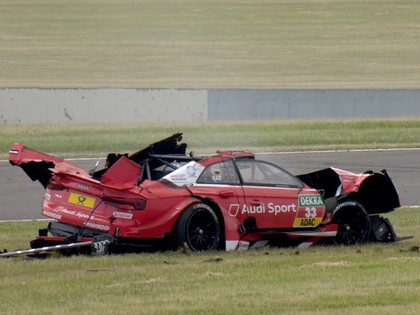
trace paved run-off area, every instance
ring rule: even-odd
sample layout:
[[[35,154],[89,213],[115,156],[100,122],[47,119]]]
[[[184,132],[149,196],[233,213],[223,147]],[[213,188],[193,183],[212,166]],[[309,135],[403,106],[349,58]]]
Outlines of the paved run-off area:
[[[420,205],[419,193],[420,189],[420,162],[420,149],[397,149],[395,150],[369,150],[313,152],[275,153],[261,153],[256,155],[258,159],[270,161],[281,166],[293,174],[302,174],[332,166],[357,173],[369,170],[380,170],[385,169],[389,172],[400,195],[402,206],[412,207]],[[0,171],[2,175],[0,179],[0,220],[42,219],[41,207],[44,189],[38,182],[33,182],[20,168],[11,166],[6,160],[0,163]],[[92,169],[97,160],[93,159],[79,159],[72,162],[87,170]]]

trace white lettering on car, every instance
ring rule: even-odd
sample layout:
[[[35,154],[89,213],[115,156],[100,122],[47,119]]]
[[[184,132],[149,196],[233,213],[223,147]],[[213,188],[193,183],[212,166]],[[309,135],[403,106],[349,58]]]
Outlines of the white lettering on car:
[[[279,215],[285,213],[297,212],[297,204],[276,204],[271,202],[267,204],[263,203],[259,205],[251,205],[243,204],[242,207],[238,204],[231,204],[229,207],[229,216],[235,217],[239,214],[264,214]]]
[[[62,216],[63,215],[58,214],[45,210],[43,211],[43,215],[50,217],[57,220],[61,220]]]
[[[268,213],[274,213],[274,215],[281,214],[279,213],[284,213],[297,212],[296,206],[295,204],[283,205],[278,205],[271,203],[269,203],[268,206],[269,210]]]
[[[73,216],[84,219],[95,219],[95,216],[80,212],[81,211],[70,210],[66,208],[61,206],[58,206],[53,209],[52,210],[52,211],[61,213],[62,214],[70,215]],[[60,218],[61,220],[61,216],[60,214]],[[50,214],[49,216],[51,217]],[[51,213],[50,211],[49,213]]]
[[[113,217],[123,219],[132,219],[133,215],[132,213],[128,213],[115,211],[113,213]]]
[[[110,227],[106,225],[93,223],[91,222],[87,222],[85,225],[88,227],[98,230],[107,231],[111,228]]]
[[[256,206],[249,206],[245,204],[244,204],[242,208],[241,214],[261,214],[265,213],[265,205],[263,204]]]
[[[318,206],[323,206],[324,204],[322,197],[318,195],[300,195],[299,198],[299,207]]]

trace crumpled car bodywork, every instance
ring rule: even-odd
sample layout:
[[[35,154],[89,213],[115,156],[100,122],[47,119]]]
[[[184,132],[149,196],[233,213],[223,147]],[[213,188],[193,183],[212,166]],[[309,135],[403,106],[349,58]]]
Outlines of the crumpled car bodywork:
[[[379,215],[400,207],[397,191],[386,171],[371,171],[357,174],[333,168],[296,176],[271,163],[256,160],[253,153],[246,151],[223,151],[211,156],[200,157],[186,154],[186,144],[181,143],[182,133],[177,133],[132,154],[109,153],[104,169],[88,172],[65,160],[29,149],[21,144],[14,144],[10,151],[9,160],[11,164],[21,167],[32,180],[38,180],[46,189],[41,214],[52,220],[46,229],[40,230],[39,236],[30,243],[33,248],[50,245],[93,240],[106,241],[108,251],[120,252],[153,248],[175,249],[186,246],[193,251],[220,250],[237,250],[269,244],[280,246],[309,246],[317,243],[350,245],[369,241],[380,242],[391,242],[397,239],[390,222]]]

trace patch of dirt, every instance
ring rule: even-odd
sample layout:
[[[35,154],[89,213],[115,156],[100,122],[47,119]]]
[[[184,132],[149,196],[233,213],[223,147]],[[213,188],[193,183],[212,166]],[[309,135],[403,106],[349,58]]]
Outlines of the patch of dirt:
[[[339,262],[319,262],[308,265],[301,266],[300,268],[303,269],[311,268],[316,269],[332,268],[349,267],[351,266],[351,264],[347,262],[341,261]]]

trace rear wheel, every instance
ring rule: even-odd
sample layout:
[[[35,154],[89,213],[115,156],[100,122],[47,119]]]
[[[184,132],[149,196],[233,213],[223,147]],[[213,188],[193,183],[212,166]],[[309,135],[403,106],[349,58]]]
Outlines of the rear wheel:
[[[338,224],[338,231],[336,236],[334,239],[334,243],[341,245],[349,245],[360,244],[366,242],[368,238],[370,230],[370,220],[363,206],[359,203],[355,201],[346,201],[341,203],[336,206],[336,212],[334,215],[334,223]]]
[[[212,208],[205,204],[196,204],[186,209],[180,217],[176,225],[173,235],[173,238],[175,249],[186,245],[190,250],[197,252],[213,250],[217,249],[219,244],[221,234],[219,220],[216,214]]]

